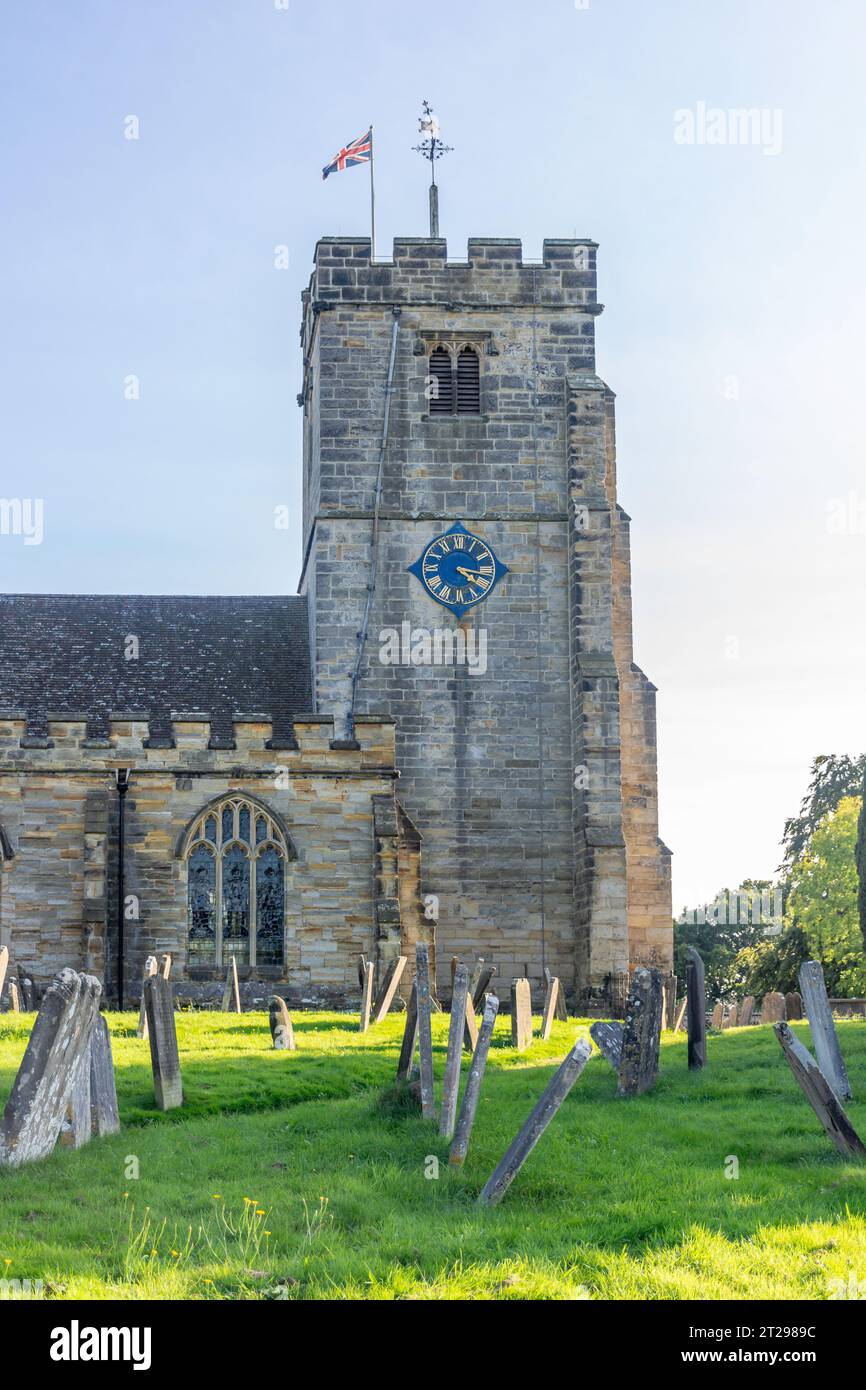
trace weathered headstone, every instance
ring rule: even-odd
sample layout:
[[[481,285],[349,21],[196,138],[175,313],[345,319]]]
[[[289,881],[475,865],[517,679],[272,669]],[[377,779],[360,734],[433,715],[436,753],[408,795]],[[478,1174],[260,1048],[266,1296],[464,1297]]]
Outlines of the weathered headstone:
[[[484,965],[479,972],[478,979],[473,990],[472,1000],[474,1010],[477,1014],[481,1010],[485,996],[496,973],[496,966]]]
[[[474,1007],[471,994],[467,991],[463,1043],[463,1047],[471,1053],[474,1053],[478,1038],[478,1029]]]
[[[621,1061],[623,1034],[623,1025],[613,1020],[612,1022],[597,1022],[592,1024],[590,1028],[591,1037],[618,1075]]]
[[[166,1110],[183,1105],[183,1095],[173,1002],[173,989],[171,983],[158,974],[145,979],[144,990],[156,1103],[159,1109]]]
[[[269,1001],[269,1021],[272,1040],[274,1050],[296,1050],[293,1027],[286,1002],[281,996],[273,995]]]
[[[469,1071],[449,1157],[449,1164],[459,1167],[464,1162],[468,1149],[496,1017],[500,1003],[495,994],[488,994],[485,1000],[481,1027]]]
[[[453,1136],[456,1115],[464,1032],[466,1024],[466,1008],[468,996],[469,974],[467,966],[458,964],[453,977],[449,1034],[440,1111],[439,1132],[441,1137],[449,1139]]]
[[[803,1002],[800,993],[796,991],[792,991],[785,994],[786,1016],[786,1021],[800,1021],[803,1017]]]
[[[367,958],[361,953],[358,958],[358,972],[359,988],[363,991],[366,980],[366,976]]]
[[[147,1019],[144,998],[143,983],[142,985],[142,991],[139,1022],[137,1030],[137,1037],[141,1039],[146,1039],[148,1035],[147,1028]],[[158,964],[156,956],[150,954],[146,959],[144,969],[143,982],[149,977],[156,974],[158,969]]]
[[[785,1021],[785,995],[772,990],[763,996],[761,1007],[761,1020],[763,1024]]]
[[[738,1006],[735,1000],[727,1009],[722,1025],[723,1029],[727,1030],[737,1026],[738,1022]]]
[[[565,993],[560,980],[560,987],[557,993],[554,1014],[555,1019],[559,1021],[568,1022],[568,1017]],[[549,968],[545,965],[544,970],[545,987],[549,987],[553,977]]]
[[[547,983],[547,987],[543,1011],[541,1031],[541,1038],[544,1042],[549,1039],[553,1021],[557,1014],[557,1009],[561,987],[559,977],[550,976]]]
[[[109,1029],[103,1014],[97,1013],[91,1035],[89,1065],[90,1079],[90,1125],[92,1136],[101,1137],[118,1133],[120,1126],[115,1077]]]
[[[779,1022],[773,1027],[791,1069],[802,1091],[837,1150],[846,1157],[860,1159],[866,1157],[866,1148],[851,1124],[832,1088],[807,1049],[795,1036],[786,1022]]]
[[[799,974],[800,990],[804,1004],[819,1068],[840,1102],[851,1098],[851,1087],[842,1055],[828,998],[822,967],[818,961],[808,961],[802,965]]]
[[[416,946],[416,971],[418,1036],[422,1114],[424,1118],[435,1121],[436,1113],[432,1045],[429,964],[428,946],[419,942]]]
[[[242,1013],[239,991],[236,957],[232,954],[228,963],[226,979],[222,998],[221,1011],[230,1012],[233,998],[235,1012]]]
[[[362,989],[359,1028],[361,1034],[369,1029],[372,1005],[374,977],[374,962],[368,961],[365,968],[365,981]]]
[[[754,1011],[754,996],[746,996],[741,1003],[738,1012],[738,1026],[743,1027],[751,1025]]]
[[[706,1000],[704,963],[700,955],[693,947],[689,947],[686,954],[687,1018],[688,1052],[688,1068],[695,1070],[703,1068],[706,1063]]]
[[[90,1039],[98,1009],[101,986],[94,977],[66,968],[56,976],[46,991],[3,1115],[2,1159],[6,1163],[15,1166],[44,1157],[54,1148],[82,1069],[88,1067]]]
[[[29,1012],[33,1010],[35,1006],[34,1001],[34,992],[33,981],[19,965],[18,970],[18,980],[20,997],[24,1010]]]
[[[382,1021],[389,1011],[406,966],[408,957],[402,955],[393,959],[388,966],[375,998],[372,1010],[373,1022],[378,1023]]]
[[[160,971],[164,979],[169,979],[172,963],[172,957],[170,953],[166,953],[162,955],[160,962]]]
[[[407,1008],[404,1031],[398,1063],[397,1074],[397,1081],[408,1080],[412,1068],[418,1036],[417,981],[412,986]]]
[[[637,1096],[654,1087],[658,1076],[660,1039],[662,1019],[662,983],[660,971],[639,966],[634,973],[626,1007],[617,1093],[620,1096]]]
[[[67,1103],[66,1111],[61,1127],[59,1141],[62,1147],[79,1148],[90,1141],[92,1128],[91,1107],[91,1089],[90,1047],[92,1043],[93,1029],[86,1057],[77,1071],[77,1075]]]
[[[512,1045],[519,1051],[524,1050],[532,1043],[531,993],[529,980],[524,977],[513,979],[511,999],[511,1017]]]
[[[678,1007],[674,1025],[674,1033],[681,1031],[687,1010],[688,1004],[688,997],[686,994],[682,999]]]
[[[523,1126],[482,1190],[478,1200],[481,1205],[495,1205],[501,1200],[520,1168],[551,1121],[582,1072],[591,1053],[591,1042],[585,1037],[577,1041],[551,1080]]]
[[[18,986],[16,979],[10,977],[9,984],[9,993],[10,1011],[17,1014],[21,1012],[20,1006]]]
[[[714,1030],[721,1030],[724,1017],[724,1005],[721,1001],[717,1001],[713,1008],[711,1018],[711,1028]]]
[[[5,983],[9,960],[9,953],[8,946],[5,945],[0,948],[0,998],[2,998],[2,994]]]
[[[678,981],[675,973],[669,973],[662,976],[663,1003],[662,1008],[662,1027],[669,1030],[674,1028],[675,1019]]]

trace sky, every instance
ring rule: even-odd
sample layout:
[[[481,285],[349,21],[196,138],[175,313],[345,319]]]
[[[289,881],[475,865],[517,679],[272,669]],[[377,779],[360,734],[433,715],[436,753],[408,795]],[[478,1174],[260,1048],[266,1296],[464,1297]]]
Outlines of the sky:
[[[864,392],[864,122],[862,104],[866,9],[861,0],[653,0],[485,0],[434,9],[381,0],[361,8],[342,0],[149,0],[148,5],[34,0],[4,7],[0,24],[0,120],[4,134],[0,351],[0,496],[44,499],[42,544],[0,534],[2,592],[294,593],[300,561],[299,299],[320,234],[369,234],[368,176],[362,168],[322,181],[321,168],[341,145],[375,124],[378,249],[426,229],[426,166],[413,150],[422,98],[433,103],[453,152],[439,167],[442,232],[459,259],[470,235],[521,236],[526,257],[539,257],[544,236],[599,240],[598,371],[617,393],[619,497],[632,523],[636,658],[658,688],[661,835],[674,852],[674,909],[711,899],[720,887],[774,873],[785,816],[795,813],[817,753],[859,753],[866,743]],[[275,530],[274,507],[285,503],[299,523]],[[726,114],[742,108],[760,113],[747,131]]]

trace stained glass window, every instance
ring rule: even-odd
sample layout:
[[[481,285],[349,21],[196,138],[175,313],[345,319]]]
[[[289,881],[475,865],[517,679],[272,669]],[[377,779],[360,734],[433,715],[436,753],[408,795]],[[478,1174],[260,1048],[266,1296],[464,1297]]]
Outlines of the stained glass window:
[[[239,964],[281,965],[284,958],[285,904],[285,865],[289,856],[285,839],[271,818],[241,796],[233,796],[204,812],[189,834],[188,889],[189,963],[222,965],[233,955]]]

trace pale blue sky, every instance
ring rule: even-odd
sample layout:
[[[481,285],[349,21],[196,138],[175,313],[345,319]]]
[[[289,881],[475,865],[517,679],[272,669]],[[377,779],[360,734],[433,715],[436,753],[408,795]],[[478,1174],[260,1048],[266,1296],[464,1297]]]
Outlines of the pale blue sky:
[[[425,166],[411,150],[421,98],[433,101],[454,152],[440,167],[443,230],[456,257],[470,235],[521,235],[527,255],[539,255],[543,236],[591,236],[600,241],[599,370],[618,393],[620,498],[633,519],[636,656],[659,687],[662,834],[674,850],[675,907],[775,866],[783,818],[797,806],[814,753],[860,750],[866,741],[863,617],[866,487],[863,482],[864,156],[863,74],[866,10],[860,0],[653,0],[543,0],[531,6],[504,0],[443,7],[260,0],[35,1],[3,7],[0,95],[3,140],[2,495],[45,498],[45,541],[38,547],[0,536],[0,589],[33,591],[271,593],[295,589],[300,529],[274,530],[274,504],[299,505],[298,304],[318,234],[368,232],[367,171],[321,180],[321,166],[341,144],[376,123],[379,251],[396,235],[425,231]],[[675,143],[674,111],[698,105],[781,110],[782,151]],[[828,530],[828,507],[853,493],[846,533]],[[290,269],[273,268],[274,245],[290,246]],[[127,375],[140,377],[141,400],[123,400]],[[123,139],[126,116],[139,117],[140,140]]]

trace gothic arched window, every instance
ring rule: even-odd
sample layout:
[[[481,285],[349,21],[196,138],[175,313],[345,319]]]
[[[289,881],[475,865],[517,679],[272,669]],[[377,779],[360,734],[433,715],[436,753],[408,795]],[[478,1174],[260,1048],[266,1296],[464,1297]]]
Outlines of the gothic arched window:
[[[285,838],[273,817],[257,804],[238,795],[208,807],[193,824],[186,839],[189,964],[223,966],[233,955],[240,965],[280,965],[284,962],[285,872],[289,855]]]
[[[475,347],[470,345],[445,344],[440,342],[433,347],[429,354],[427,392],[430,414],[480,414],[480,357]]]

